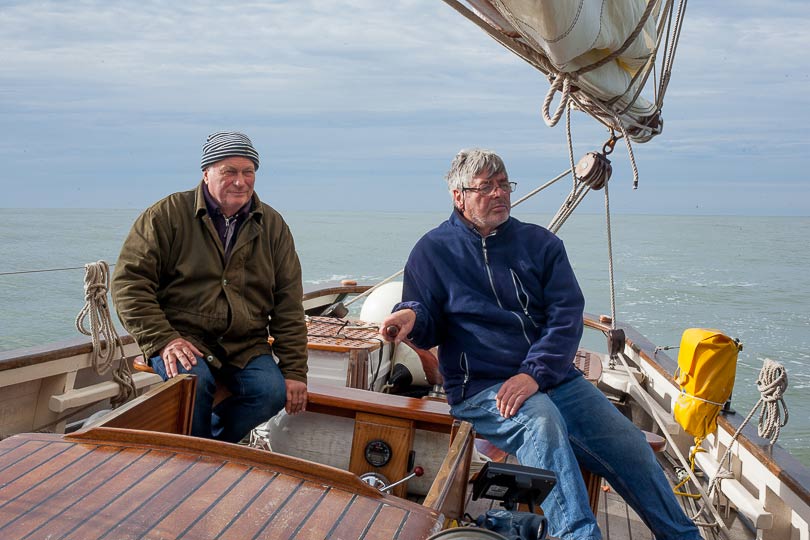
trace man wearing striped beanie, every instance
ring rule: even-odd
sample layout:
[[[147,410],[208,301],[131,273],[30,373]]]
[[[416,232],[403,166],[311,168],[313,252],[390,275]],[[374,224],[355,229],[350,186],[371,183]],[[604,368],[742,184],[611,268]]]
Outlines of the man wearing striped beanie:
[[[166,380],[184,372],[198,376],[192,435],[234,442],[240,441],[254,427],[283,409],[292,414],[303,411],[306,405],[307,339],[302,300],[301,269],[291,232],[280,214],[259,199],[253,189],[260,158],[250,139],[243,132],[221,131],[209,135],[203,146],[201,161],[202,181],[192,190],[172,194],[152,206],[138,217],[124,243],[113,275],[112,292],[119,318],[137,342],[152,369]],[[225,400],[214,399],[218,387],[228,391]]]

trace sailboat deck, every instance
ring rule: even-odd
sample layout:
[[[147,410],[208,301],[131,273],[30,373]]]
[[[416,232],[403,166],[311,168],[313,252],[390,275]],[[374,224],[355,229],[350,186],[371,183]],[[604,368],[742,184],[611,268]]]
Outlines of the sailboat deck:
[[[278,465],[273,455],[231,445],[231,451],[217,455],[202,448],[184,448],[176,444],[149,445],[145,441],[75,440],[55,434],[24,434],[0,441],[0,538],[96,539],[157,538],[315,538],[425,538],[440,528],[439,514],[415,503],[380,493],[344,471],[292,460],[294,469]],[[332,485],[327,487],[314,475],[328,473]],[[171,442],[172,437],[161,435],[162,443]]]

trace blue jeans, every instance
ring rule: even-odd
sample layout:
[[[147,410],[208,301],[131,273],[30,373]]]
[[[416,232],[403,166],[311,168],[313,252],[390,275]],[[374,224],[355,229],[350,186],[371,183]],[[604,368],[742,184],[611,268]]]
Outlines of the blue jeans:
[[[692,540],[701,538],[697,528],[682,510],[644,435],[591,383],[580,376],[543,393],[539,391],[526,400],[516,415],[508,420],[500,416],[494,401],[501,384],[491,387],[450,408],[453,416],[471,423],[479,434],[504,451],[514,454],[522,465],[553,470],[559,481],[541,506],[549,522],[551,536],[567,540],[601,539],[602,535],[589,505],[586,488],[580,472],[580,466],[604,477],[640,516],[658,540]]]
[[[214,372],[204,359],[198,357],[196,365],[187,370],[181,365],[177,365],[178,373],[190,373],[197,376],[197,383],[191,435],[237,443],[256,426],[272,417],[282,409],[286,402],[286,382],[271,355],[261,355],[254,358],[242,369],[225,364],[221,369]],[[232,394],[214,407],[213,402],[217,381],[225,385]],[[150,359],[150,365],[164,380],[168,379],[162,358],[157,356]]]

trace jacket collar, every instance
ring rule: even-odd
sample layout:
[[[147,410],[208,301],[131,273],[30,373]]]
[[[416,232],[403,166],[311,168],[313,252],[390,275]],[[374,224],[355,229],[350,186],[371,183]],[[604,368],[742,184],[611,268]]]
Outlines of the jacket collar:
[[[474,224],[464,217],[458,209],[454,208],[452,213],[448,221],[453,225],[465,229],[469,234],[473,235],[477,238],[481,238],[482,236],[479,231],[475,228]],[[492,236],[497,234],[501,235],[508,231],[512,226],[514,219],[511,215],[505,222],[493,231],[489,236]]]

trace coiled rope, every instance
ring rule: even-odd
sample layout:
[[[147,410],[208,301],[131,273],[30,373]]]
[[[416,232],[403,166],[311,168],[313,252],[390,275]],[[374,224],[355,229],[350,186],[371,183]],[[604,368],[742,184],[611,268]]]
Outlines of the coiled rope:
[[[781,428],[788,424],[789,412],[783,397],[788,385],[787,373],[783,365],[770,359],[766,358],[756,382],[757,387],[760,393],[760,398],[735,432],[723,456],[720,460],[721,466],[729,457],[731,446],[759,408],[762,406],[758,423],[758,435],[763,438],[768,439],[771,445],[775,444],[779,436]],[[729,475],[725,474],[730,470],[730,461],[727,469],[722,475],[720,469],[710,485],[710,493],[715,483]],[[780,405],[784,412],[784,419],[780,410]]]
[[[112,373],[113,380],[119,384],[119,394],[110,401],[114,409],[134,396],[136,391],[132,378],[129,363],[124,356],[122,343],[112,320],[107,297],[110,281],[108,264],[103,260],[85,265],[85,304],[75,320],[77,331],[91,337],[92,347],[91,355],[93,368],[98,375],[105,375],[119,359],[118,366]],[[89,318],[89,330],[85,327]]]
[[[770,359],[766,359],[757,382],[757,387],[760,392],[761,396],[754,410],[761,404],[763,405],[758,424],[758,433],[760,437],[769,439],[771,444],[775,443],[779,436],[781,428],[787,424],[789,419],[789,411],[783,397],[788,385],[788,379],[786,370],[781,364]],[[780,405],[784,412],[784,420],[780,411]]]

